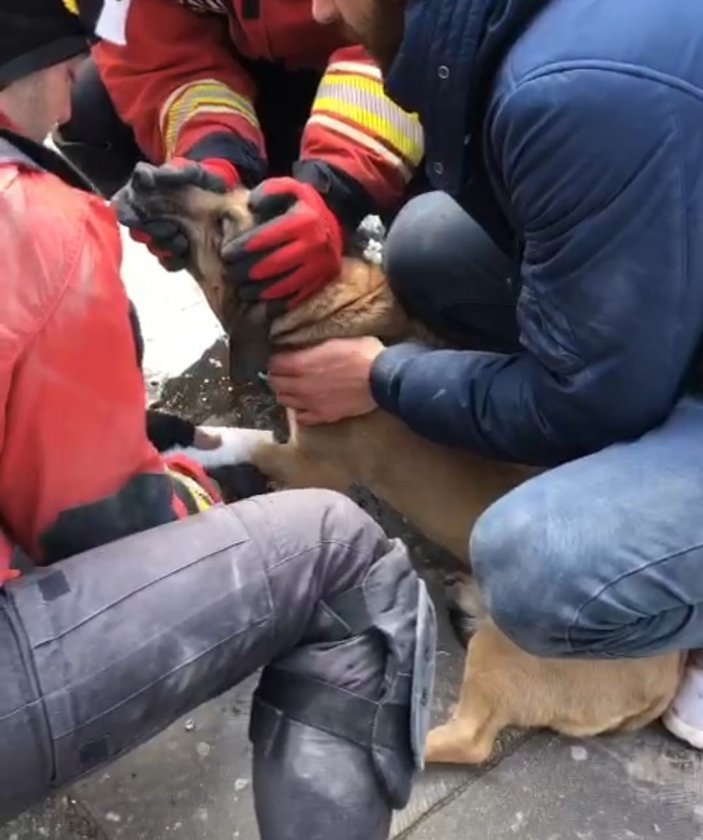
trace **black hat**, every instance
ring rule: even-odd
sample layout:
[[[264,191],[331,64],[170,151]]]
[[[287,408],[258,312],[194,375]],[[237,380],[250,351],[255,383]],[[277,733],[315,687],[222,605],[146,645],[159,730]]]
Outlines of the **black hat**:
[[[87,51],[90,40],[102,38],[124,44],[126,21],[130,0],[0,0],[0,89],[18,79]]]

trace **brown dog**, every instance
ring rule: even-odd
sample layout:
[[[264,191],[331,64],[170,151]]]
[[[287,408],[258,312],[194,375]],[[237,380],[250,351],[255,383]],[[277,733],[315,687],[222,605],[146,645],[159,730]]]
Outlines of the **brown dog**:
[[[589,736],[612,730],[641,728],[660,716],[671,700],[679,682],[684,657],[674,654],[635,660],[580,661],[536,658],[519,649],[485,616],[469,644],[459,704],[453,720],[429,732],[426,757],[429,762],[479,763],[491,756],[497,734],[506,726],[547,727],[572,736]],[[524,466],[497,462],[422,440],[397,419],[379,410],[365,416],[317,427],[296,427],[289,413],[290,436],[287,443],[261,443],[253,453],[252,462],[280,487],[324,487],[345,492],[355,483],[362,484],[410,520],[426,536],[464,562],[470,533],[477,518],[491,503],[537,471]],[[149,165],[141,165],[130,196],[118,209],[125,222],[132,215],[176,221],[190,238],[192,264],[189,268],[230,338],[232,376],[248,378],[266,366],[269,349],[309,346],[330,338],[375,335],[387,343],[415,336],[432,342],[419,325],[412,323],[394,299],[381,269],[358,256],[345,258],[341,276],[303,304],[269,322],[264,305],[244,305],[223,279],[222,245],[252,225],[245,189],[222,196],[193,187],[155,188]],[[480,601],[469,586],[461,594],[480,610]]]

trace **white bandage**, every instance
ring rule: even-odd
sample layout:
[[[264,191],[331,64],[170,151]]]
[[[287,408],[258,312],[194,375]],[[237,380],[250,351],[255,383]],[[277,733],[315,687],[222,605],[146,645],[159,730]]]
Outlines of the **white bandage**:
[[[202,431],[221,436],[222,444],[214,449],[200,449],[193,446],[186,447],[176,446],[165,451],[163,455],[183,454],[200,464],[203,468],[207,469],[251,463],[253,454],[260,445],[274,442],[273,434],[269,431],[245,428],[221,427],[201,426]]]

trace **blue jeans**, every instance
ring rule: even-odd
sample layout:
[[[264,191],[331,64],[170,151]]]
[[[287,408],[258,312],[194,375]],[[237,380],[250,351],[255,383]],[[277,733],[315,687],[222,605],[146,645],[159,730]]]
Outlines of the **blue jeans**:
[[[525,483],[492,505],[475,524],[470,549],[474,569],[497,625],[520,646],[538,655],[555,656],[631,657],[703,647],[703,401],[684,398],[664,424],[636,441],[618,444],[545,473]]]
[[[489,610],[498,626],[519,646],[540,656],[631,657],[703,647],[703,401],[687,397],[677,405],[667,421],[635,442],[622,443],[550,471],[525,483],[494,504],[476,523],[470,545],[471,560]],[[389,235],[386,266],[397,293],[413,302],[416,315],[426,314],[433,327],[456,327],[459,318],[468,337],[487,324],[487,344],[510,336],[512,286],[508,284],[505,258],[465,212],[445,194],[431,193],[409,202],[399,215]],[[441,282],[427,283],[427,277],[441,278]]]

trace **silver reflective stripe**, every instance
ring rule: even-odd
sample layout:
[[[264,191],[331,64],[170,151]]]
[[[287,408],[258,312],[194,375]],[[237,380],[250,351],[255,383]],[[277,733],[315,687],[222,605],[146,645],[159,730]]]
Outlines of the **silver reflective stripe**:
[[[0,137],[0,163],[18,163],[30,169],[37,171],[43,171],[43,168],[36,162],[19,150],[9,141],[3,137]]]

